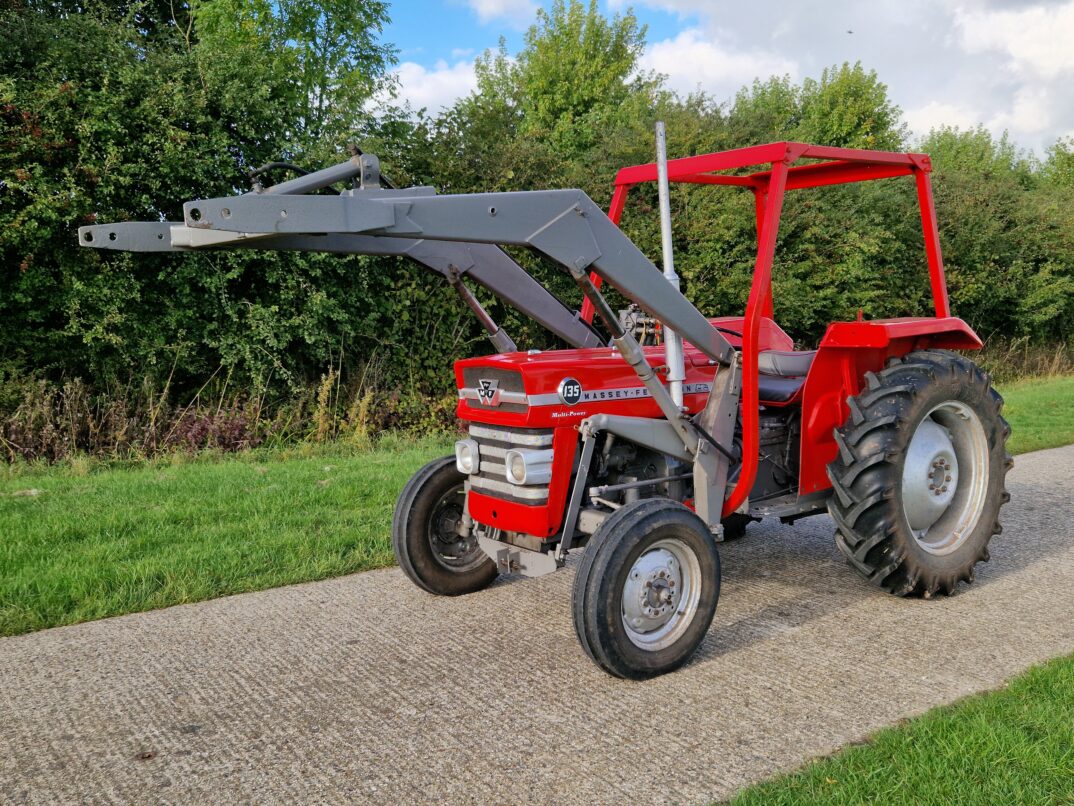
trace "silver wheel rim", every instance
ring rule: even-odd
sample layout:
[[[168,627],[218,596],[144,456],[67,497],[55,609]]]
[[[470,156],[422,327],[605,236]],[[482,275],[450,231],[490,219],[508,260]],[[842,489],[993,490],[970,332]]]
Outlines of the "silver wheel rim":
[[[433,506],[426,531],[434,559],[441,565],[453,571],[466,571],[481,564],[485,557],[472,534],[466,537],[462,536],[458,532],[466,502],[464,486],[460,485],[446,492]]]
[[[657,541],[638,557],[628,573],[622,592],[622,621],[629,640],[638,647],[650,651],[656,651],[674,644],[689,627],[698,609],[701,591],[701,577],[700,562],[695,552],[679,539],[669,538]]]
[[[917,544],[928,553],[943,555],[956,551],[972,533],[980,518],[986,499],[989,469],[989,446],[983,425],[975,412],[963,402],[950,400],[934,406],[917,426],[906,453],[902,475],[902,501],[905,518]]]

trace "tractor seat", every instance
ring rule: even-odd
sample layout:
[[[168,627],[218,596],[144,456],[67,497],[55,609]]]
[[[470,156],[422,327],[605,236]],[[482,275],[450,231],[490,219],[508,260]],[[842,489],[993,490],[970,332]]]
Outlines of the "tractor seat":
[[[816,355],[817,350],[805,351],[790,351],[768,350],[759,352],[758,357],[758,366],[759,372],[768,375],[800,378],[806,375]]]
[[[817,351],[789,351],[769,350],[758,353],[758,396],[761,401],[778,402],[783,403],[793,399],[802,386]]]

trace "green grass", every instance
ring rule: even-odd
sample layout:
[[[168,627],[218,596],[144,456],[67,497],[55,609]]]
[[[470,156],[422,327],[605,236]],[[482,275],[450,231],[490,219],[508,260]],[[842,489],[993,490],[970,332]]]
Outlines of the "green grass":
[[[843,750],[838,755],[812,763],[802,770],[749,788],[730,801],[733,806],[776,806],[783,804],[884,804],[890,806],[1029,804],[1074,804],[1074,657],[1066,657],[1035,668],[1011,681],[1000,691],[975,696],[956,704],[935,710],[899,726],[879,731],[867,744]]]
[[[1004,414],[1012,426],[1012,434],[1008,444],[1012,453],[1021,453],[1074,443],[1074,376],[1022,380],[1005,386],[1001,390],[1005,400]]]
[[[8,478],[0,482],[0,635],[12,635],[38,629],[382,567],[393,562],[387,529],[396,496],[411,474],[426,461],[450,451],[444,439],[418,443],[401,443],[369,453],[333,449],[306,456],[291,453],[111,468],[76,463],[47,471],[39,468],[8,470]]]

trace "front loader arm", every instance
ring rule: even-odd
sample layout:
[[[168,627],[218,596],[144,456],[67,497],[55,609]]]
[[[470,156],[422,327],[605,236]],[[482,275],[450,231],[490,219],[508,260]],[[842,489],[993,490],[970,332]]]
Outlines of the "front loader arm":
[[[163,222],[126,222],[109,225],[80,227],[79,236],[82,245],[109,250],[144,252],[168,252],[222,249],[256,249],[406,257],[452,281],[455,276],[471,278],[503,301],[525,314],[573,347],[579,348],[603,346],[604,341],[599,334],[538,282],[497,246],[483,243],[456,243],[348,234],[311,235],[282,235],[227,232],[188,227],[181,223]]]
[[[732,346],[678,290],[670,286],[657,268],[583,191],[557,190],[435,196],[429,188],[392,190],[362,188],[331,196],[292,195],[263,192],[184,203],[184,227],[161,224],[96,225],[79,228],[79,240],[84,246],[159,251],[175,248],[287,248],[386,254],[404,244],[383,243],[387,239],[406,242],[449,241],[467,243],[472,259],[476,245],[485,244],[496,252],[477,250],[487,268],[478,271],[488,282],[493,274],[505,276],[499,290],[520,284],[530,291],[526,314],[547,316],[552,297],[515,264],[496,245],[524,246],[537,250],[573,272],[586,267],[721,364],[729,364],[734,352]],[[579,328],[589,328],[575,318],[574,338],[568,340],[579,346]],[[428,248],[419,246],[412,256],[428,253]]]
[[[584,192],[577,190],[548,190],[482,194],[365,196],[361,191],[337,197],[249,195],[189,202],[183,206],[187,228],[248,234],[336,234],[349,233],[428,240],[512,245],[533,248],[571,270],[589,268],[631,300],[675,330],[714,360],[728,365],[735,349],[679,291],[670,286],[657,268]]]

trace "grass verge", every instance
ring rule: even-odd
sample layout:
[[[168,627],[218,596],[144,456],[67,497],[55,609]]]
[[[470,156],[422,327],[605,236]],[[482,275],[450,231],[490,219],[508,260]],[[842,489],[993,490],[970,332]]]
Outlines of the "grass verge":
[[[789,806],[793,804],[875,804],[917,806],[1020,804],[1074,804],[1074,657],[1065,657],[1034,668],[1009,682],[1002,690],[971,697],[955,705],[939,708],[899,726],[879,731],[867,744],[846,749],[832,757],[812,763],[800,771],[759,784],[740,793],[730,803],[734,806]]]
[[[416,468],[449,450],[444,439],[394,443],[370,453],[340,448],[232,456],[224,459],[111,468],[76,463],[51,469],[25,468],[0,483],[0,635],[11,635],[49,627],[382,567],[393,562],[387,528],[396,495]]]
[[[1001,390],[1005,399],[1004,414],[1012,426],[1012,433],[1008,445],[1010,450],[1016,454],[1074,443],[1074,376],[1067,376],[1024,380],[1003,386]]]
[[[385,438],[373,452],[349,449],[344,445],[188,459],[181,458],[116,466],[78,459],[58,466],[12,466],[0,470],[0,635],[11,635],[49,627],[382,567],[393,562],[387,530],[395,497],[411,474],[425,462],[450,451],[448,438],[419,441]],[[1074,376],[1013,383],[1003,389],[1013,430],[1010,446],[1015,453],[1074,442]]]

